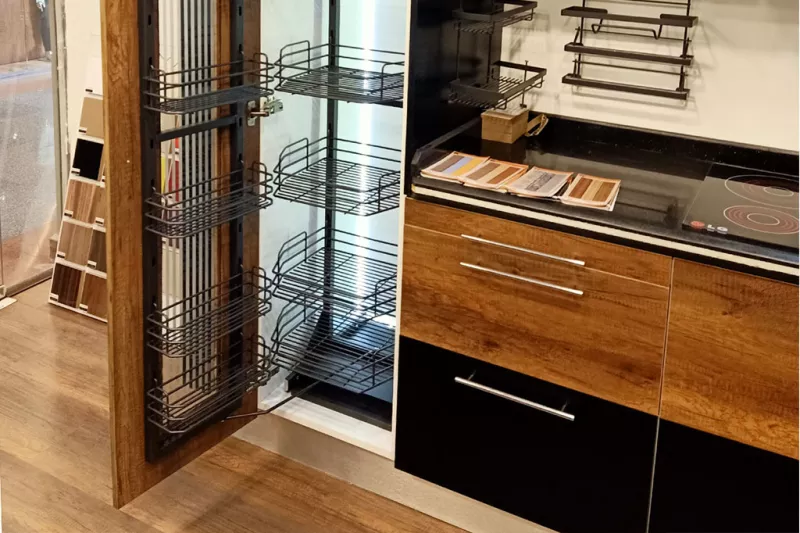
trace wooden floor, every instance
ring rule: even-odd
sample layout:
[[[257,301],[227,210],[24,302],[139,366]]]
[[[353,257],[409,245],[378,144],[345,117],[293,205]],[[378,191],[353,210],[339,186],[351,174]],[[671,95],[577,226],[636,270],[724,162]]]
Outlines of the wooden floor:
[[[232,437],[120,511],[111,506],[107,367],[105,325],[46,303],[49,284],[43,283],[17,296],[18,302],[0,311],[0,490],[3,533],[96,532],[170,533],[177,532],[227,533],[246,532],[269,533],[342,532],[454,532],[462,531],[391,501]]]

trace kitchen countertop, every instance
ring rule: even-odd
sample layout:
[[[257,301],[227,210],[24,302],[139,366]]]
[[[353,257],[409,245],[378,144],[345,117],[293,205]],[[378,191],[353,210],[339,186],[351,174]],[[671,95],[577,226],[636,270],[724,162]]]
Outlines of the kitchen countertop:
[[[479,138],[480,124],[478,120],[450,138],[437,140],[418,152],[412,172],[412,193],[419,198],[465,205],[518,219],[529,219],[551,225],[563,225],[599,238],[608,237],[612,240],[657,251],[668,251],[674,255],[704,260],[722,266],[741,265],[745,271],[754,271],[796,283],[798,274],[798,251],[755,243],[683,228],[682,222],[713,162],[695,157],[683,157],[669,149],[670,136],[661,150],[653,150],[653,134],[643,134],[648,144],[615,142],[605,135],[599,140],[575,137],[564,142],[568,128],[562,127],[553,135],[540,138],[523,138],[513,145],[484,141]],[[558,170],[622,179],[619,195],[613,212],[569,206],[553,200],[532,199],[421,177],[417,171],[454,150]],[[791,168],[792,155],[776,154],[779,169]],[[766,158],[739,157],[737,162],[774,162],[767,153]]]

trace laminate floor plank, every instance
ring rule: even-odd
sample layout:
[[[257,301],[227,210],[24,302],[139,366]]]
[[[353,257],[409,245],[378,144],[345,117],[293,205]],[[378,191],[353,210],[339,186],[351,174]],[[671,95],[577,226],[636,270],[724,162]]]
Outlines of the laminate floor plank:
[[[229,438],[121,510],[112,508],[106,339],[106,325],[48,303],[49,281],[20,294],[16,303],[0,311],[0,473],[3,533],[129,532],[134,533],[395,533],[457,533],[458,529],[399,504],[233,437]]]

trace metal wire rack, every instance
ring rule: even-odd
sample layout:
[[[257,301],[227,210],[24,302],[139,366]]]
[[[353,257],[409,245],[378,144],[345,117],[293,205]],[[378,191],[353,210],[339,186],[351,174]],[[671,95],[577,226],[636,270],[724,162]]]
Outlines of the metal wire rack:
[[[311,142],[305,138],[287,146],[282,150],[275,171],[276,197],[290,201],[359,216],[369,216],[399,207],[400,185],[400,150],[335,138],[331,149],[328,137]]]
[[[213,228],[269,206],[273,201],[271,194],[273,190],[271,185],[272,177],[268,172],[265,165],[261,164],[251,169],[241,170],[221,176],[206,180],[172,191],[153,194],[146,202],[148,209],[145,213],[147,230],[166,238],[186,238],[209,229]],[[233,187],[228,186],[233,182],[241,184]],[[242,180],[230,179],[242,175]]]
[[[205,290],[182,299],[162,309],[157,310],[148,317],[148,345],[165,357],[172,358],[186,357],[204,350],[230,333],[268,313],[271,309],[271,295],[272,283],[263,269],[255,269],[234,276]]]
[[[463,5],[458,9],[453,11],[453,15],[456,20],[455,24],[458,30],[469,33],[484,34],[492,35],[497,31],[522,21],[533,21],[533,13],[538,4],[532,0],[500,0],[493,3],[493,9],[491,13],[487,14],[470,12],[464,9]],[[509,9],[505,9],[507,5],[512,7]]]
[[[234,357],[218,355],[194,365],[183,364],[182,369],[161,385],[150,388],[147,392],[147,404],[148,420],[169,435],[181,435],[192,431],[216,416],[224,416],[226,410],[235,407],[244,395],[265,384],[278,369],[271,364],[271,353],[264,340],[260,338],[254,341],[247,341],[230,352],[238,354]],[[241,364],[242,359],[249,363]]]
[[[279,59],[276,63],[278,84],[276,89],[280,91],[326,99],[362,103],[397,105],[402,101],[404,80],[404,57],[402,53],[349,46],[324,44],[312,46],[309,40],[288,44],[281,49]]]
[[[450,101],[474,107],[485,108],[493,107],[498,108],[504,108],[510,100],[522,94],[532,88],[541,88],[547,69],[505,61],[497,61],[491,66],[490,71],[485,80],[481,82],[469,82],[458,79],[450,83]],[[501,69],[515,73],[522,78],[502,75]]]
[[[289,301],[304,295],[332,302],[345,309],[351,309],[363,315],[368,314],[375,316],[393,313],[395,308],[397,261],[397,245],[387,242],[364,237],[341,230],[334,230],[328,242],[324,227],[310,234],[304,232],[287,241],[281,248],[274,269],[274,296]]]
[[[155,69],[152,75],[143,79],[143,92],[146,97],[143,108],[165,114],[182,115],[216,108],[221,106],[247,102],[270,96],[273,92],[268,86],[272,79],[269,75],[269,71],[274,68],[269,62],[266,55],[261,54],[254,58],[207,66],[167,72]]]
[[[364,393],[392,379],[393,375],[394,328],[373,319],[366,319],[359,311],[348,311],[335,307],[327,310],[323,301],[310,299],[303,295],[297,297],[280,312],[272,338],[272,362],[278,367],[358,393]]]

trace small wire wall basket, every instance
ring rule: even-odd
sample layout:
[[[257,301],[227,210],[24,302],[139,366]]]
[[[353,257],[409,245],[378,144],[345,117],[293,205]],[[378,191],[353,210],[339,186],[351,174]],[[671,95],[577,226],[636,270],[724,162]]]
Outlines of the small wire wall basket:
[[[274,170],[277,198],[353,215],[370,216],[399,207],[400,185],[400,150],[382,146],[362,143],[336,138],[331,144],[326,137],[312,142],[305,138],[285,147],[280,154],[278,163]]]
[[[361,316],[379,316],[394,313],[396,299],[397,245],[383,241],[364,237],[341,230],[334,230],[328,246],[324,227],[312,233],[304,232],[287,241],[281,248],[274,269],[274,296],[288,302],[304,295],[317,299],[325,299],[346,310],[352,309]],[[328,268],[326,276],[326,261]]]
[[[242,59],[237,61],[187,69],[171,71],[153,70],[152,75],[143,79],[143,92],[146,97],[143,107],[149,110],[164,114],[177,115],[187,114],[233,104],[244,103],[272,95],[273,91],[268,87],[273,78],[268,74],[273,68],[265,54],[260,54],[251,59]]]
[[[252,168],[241,170],[200,182],[170,192],[154,192],[152,196],[146,200],[147,208],[145,215],[147,219],[146,230],[166,238],[186,238],[209,229],[216,227],[267,207],[272,204],[272,176],[268,173],[265,165],[259,164]]]
[[[380,50],[367,49],[353,46],[324,44],[313,46],[306,40],[283,46],[277,64],[278,91],[327,99],[338,100],[360,103],[389,104],[401,102],[403,97],[404,75],[404,57],[402,53]]]

